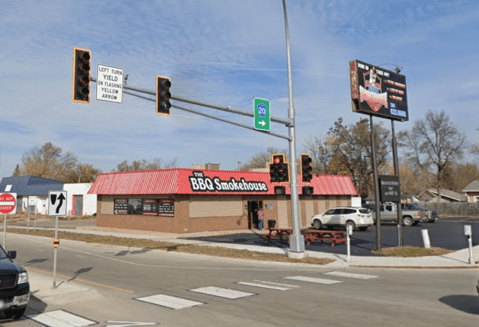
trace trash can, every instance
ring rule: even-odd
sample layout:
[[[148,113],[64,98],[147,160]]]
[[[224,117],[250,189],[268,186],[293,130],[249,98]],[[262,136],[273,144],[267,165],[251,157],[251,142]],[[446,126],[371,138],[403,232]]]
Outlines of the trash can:
[[[276,222],[277,221],[273,219],[269,219],[271,220],[268,220],[268,228],[275,228]]]

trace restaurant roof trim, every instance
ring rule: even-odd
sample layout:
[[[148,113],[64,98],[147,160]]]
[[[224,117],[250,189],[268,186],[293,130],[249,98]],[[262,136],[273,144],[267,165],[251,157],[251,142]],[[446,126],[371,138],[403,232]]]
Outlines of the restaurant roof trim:
[[[245,194],[274,194],[274,186],[285,185],[286,194],[290,194],[289,184],[270,183],[269,172],[234,171],[210,170],[175,168],[169,169],[107,173],[99,174],[96,180],[90,189],[89,194],[108,195],[150,195],[197,194],[207,195],[212,194],[238,195]],[[298,174],[299,195],[302,193],[302,186],[313,186],[315,195],[356,195],[357,192],[349,176],[333,175],[314,175],[310,184],[302,183]]]

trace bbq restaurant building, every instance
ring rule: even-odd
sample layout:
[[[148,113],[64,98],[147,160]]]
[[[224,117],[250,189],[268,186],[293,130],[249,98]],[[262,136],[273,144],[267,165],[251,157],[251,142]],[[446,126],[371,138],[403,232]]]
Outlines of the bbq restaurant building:
[[[99,175],[88,193],[97,195],[97,225],[101,227],[155,231],[174,233],[191,233],[195,232],[252,229],[257,228],[257,212],[262,207],[264,211],[264,224],[266,229],[270,220],[275,220],[275,227],[287,228],[292,226],[290,192],[289,184],[270,183],[269,172],[226,171],[189,169],[164,169],[158,170],[106,173]],[[321,213],[331,207],[351,205],[351,198],[357,194],[356,190],[349,176],[315,175],[310,184],[302,184],[298,174],[299,196],[299,204],[301,227],[309,227],[310,219],[314,214]],[[311,195],[302,195],[302,186],[311,186],[315,189]],[[279,185],[285,185],[285,195],[275,194],[275,187]]]

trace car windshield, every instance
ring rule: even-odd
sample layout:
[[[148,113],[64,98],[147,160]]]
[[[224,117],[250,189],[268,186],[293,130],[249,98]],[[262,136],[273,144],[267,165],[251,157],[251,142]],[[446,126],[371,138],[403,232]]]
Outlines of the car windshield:
[[[7,256],[3,248],[3,247],[0,246],[0,259],[6,259],[7,257]]]

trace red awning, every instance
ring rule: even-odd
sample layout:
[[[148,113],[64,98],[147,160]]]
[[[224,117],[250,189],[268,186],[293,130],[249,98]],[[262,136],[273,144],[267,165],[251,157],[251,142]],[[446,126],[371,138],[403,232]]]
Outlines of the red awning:
[[[200,194],[204,195],[213,194],[237,195],[246,194],[274,194],[274,186],[284,185],[286,189],[286,194],[290,194],[289,184],[270,183],[269,172],[261,172],[231,171],[187,169],[164,169],[158,170],[106,173],[100,174],[90,189],[89,194],[110,195],[137,195],[150,194],[154,195],[165,194]],[[357,192],[349,176],[323,175],[314,175],[311,184],[303,184],[298,173],[299,195],[302,191],[300,186],[313,186],[315,195],[356,195]]]

